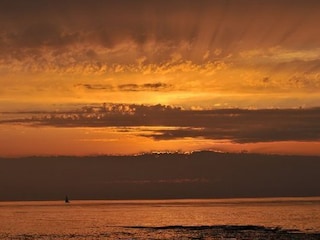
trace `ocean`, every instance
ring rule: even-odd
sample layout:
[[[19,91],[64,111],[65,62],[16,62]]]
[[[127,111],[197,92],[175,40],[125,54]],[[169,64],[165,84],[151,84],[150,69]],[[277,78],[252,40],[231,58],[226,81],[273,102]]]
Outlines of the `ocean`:
[[[239,199],[195,199],[173,200],[122,200],[90,201],[71,200],[69,204],[59,201],[13,202],[0,202],[0,239],[116,239],[235,239],[320,239],[320,197],[308,198],[261,198]]]

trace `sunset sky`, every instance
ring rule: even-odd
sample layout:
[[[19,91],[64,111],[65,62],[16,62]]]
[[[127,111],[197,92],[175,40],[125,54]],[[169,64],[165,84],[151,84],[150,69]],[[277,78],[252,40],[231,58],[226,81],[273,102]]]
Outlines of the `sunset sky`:
[[[187,152],[197,150],[208,150],[228,152],[247,152],[311,155],[320,156],[320,27],[320,0],[179,0],[169,1],[135,0],[100,1],[96,0],[68,0],[64,1],[46,0],[1,0],[0,6],[0,156],[67,155],[134,154],[157,151],[172,151]]]

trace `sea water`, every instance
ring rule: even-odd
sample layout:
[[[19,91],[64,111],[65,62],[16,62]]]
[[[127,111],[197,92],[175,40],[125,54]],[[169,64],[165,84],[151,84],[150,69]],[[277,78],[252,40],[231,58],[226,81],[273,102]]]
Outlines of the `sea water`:
[[[62,201],[14,202],[0,202],[0,239],[250,239],[243,237],[245,232],[251,236],[270,235],[281,229],[308,234],[320,232],[320,196],[311,198],[288,198],[232,199],[160,200],[135,200],[125,201],[121,200],[105,201],[80,201],[74,200],[67,204]],[[320,234],[302,235],[297,238],[287,237],[290,239],[320,239]]]

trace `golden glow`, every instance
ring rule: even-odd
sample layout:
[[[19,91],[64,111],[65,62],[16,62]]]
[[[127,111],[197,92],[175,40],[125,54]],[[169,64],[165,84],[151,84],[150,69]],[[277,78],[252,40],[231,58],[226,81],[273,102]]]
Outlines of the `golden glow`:
[[[222,1],[197,1],[183,5],[155,2],[146,3],[139,1],[134,3],[134,9],[129,3],[121,4],[104,1],[87,6],[81,2],[73,5],[52,4],[50,10],[36,3],[21,14],[15,7],[1,8],[0,41],[0,121],[8,118],[7,113],[31,112],[26,118],[32,118],[32,112],[68,111],[92,104],[117,103],[144,105],[171,105],[194,110],[222,108],[265,109],[310,108],[319,106],[320,93],[320,30],[314,25],[320,21],[317,3],[310,1],[293,4],[275,1],[267,1],[263,3],[240,2],[232,0],[227,4]],[[6,147],[0,149],[0,155],[29,154],[70,154],[129,153],[157,150],[188,150],[214,148],[233,152],[245,148],[254,151],[288,153],[290,148],[297,153],[319,154],[314,149],[318,144],[303,142],[304,148],[296,148],[295,139],[285,143],[254,143],[250,144],[212,143],[212,140],[196,139],[194,144],[185,138],[162,141],[157,141],[133,134],[126,134],[108,129],[102,138],[97,132],[84,135],[81,128],[35,128],[23,126],[6,126],[0,122],[1,137]],[[28,142],[33,138],[42,148],[37,149]],[[47,134],[44,142],[38,134],[38,130]]]
[[[297,142],[291,141],[285,142],[253,143],[238,144],[227,141],[217,141],[206,139],[200,139],[188,138],[172,140],[166,140],[156,141],[150,138],[137,136],[137,133],[147,134],[146,130],[137,128],[128,132],[124,131],[120,132],[115,129],[87,128],[65,128],[39,127],[35,128],[20,126],[0,126],[1,156],[19,156],[30,155],[34,156],[39,155],[76,155],[74,156],[107,154],[116,155],[126,155],[161,151],[162,152],[189,152],[197,150],[212,150],[226,152],[268,153],[277,154],[316,155],[320,155],[320,142]],[[150,131],[162,128],[148,128]]]

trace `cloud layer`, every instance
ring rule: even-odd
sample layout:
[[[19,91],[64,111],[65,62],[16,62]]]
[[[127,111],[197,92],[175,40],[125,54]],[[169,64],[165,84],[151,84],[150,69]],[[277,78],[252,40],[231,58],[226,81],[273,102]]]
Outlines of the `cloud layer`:
[[[35,157],[11,159],[0,158],[0,200],[4,201],[13,200],[61,200],[61,192],[67,192],[70,198],[75,199],[139,199],[218,198],[304,196],[318,196],[320,192],[319,185],[320,177],[319,172],[320,164],[319,157],[266,155],[254,154],[225,154],[210,152],[199,152],[191,154],[151,154],[135,156],[60,157]]]
[[[110,104],[102,104],[104,105],[86,106],[72,111],[60,112],[43,112],[23,113],[33,117],[4,120],[0,123],[30,124],[34,126],[77,127],[104,128],[117,127],[118,131],[125,131],[142,136],[159,140],[167,140],[191,138],[200,138],[241,143],[271,142],[280,141],[320,141],[320,108],[306,109],[278,109],[256,110],[234,109],[206,110],[185,110],[175,107],[160,105]]]

